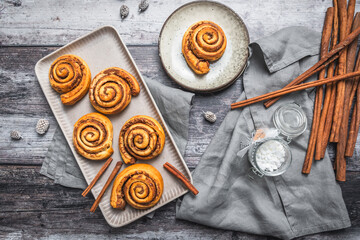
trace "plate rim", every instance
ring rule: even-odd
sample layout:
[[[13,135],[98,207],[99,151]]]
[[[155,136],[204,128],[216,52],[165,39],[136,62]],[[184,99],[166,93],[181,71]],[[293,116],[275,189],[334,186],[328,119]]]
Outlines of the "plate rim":
[[[74,44],[85,39],[94,34],[104,29],[110,29],[116,36],[119,41],[126,51],[126,55],[127,54],[131,60],[131,62],[138,73],[141,80],[161,120],[168,137],[174,148],[183,165],[186,172],[189,176],[190,183],[193,183],[193,179],[190,171],[174,140],[172,135],[169,130],[169,128],[162,115],[141,73],[128,49],[126,45],[122,39],[119,33],[115,27],[111,25],[104,25],[104,26],[97,28],[90,32],[79,37],[65,45],[51,52],[37,61],[34,68],[35,72],[36,78],[44,95],[47,102],[61,130],[64,133],[63,127],[55,113],[53,107],[50,103],[45,90],[42,85],[39,77],[40,73],[39,72],[40,64],[50,57],[64,49],[69,47]],[[153,207],[149,209],[149,212],[140,215],[130,220],[124,222],[118,225],[111,222],[108,215],[106,215],[102,208],[102,206],[100,203],[99,207],[104,218],[109,225],[114,228],[122,227],[129,224],[150,213],[178,198],[189,192],[189,190],[185,188],[178,196],[174,196],[170,198],[165,202],[161,204],[157,204]],[[70,147],[72,153],[88,185],[90,181],[84,174],[84,171],[82,167],[79,163],[75,153],[70,145],[71,144],[65,134],[64,135],[67,143]],[[93,188],[91,191],[95,199],[95,193]],[[183,186],[179,181],[177,186]]]
[[[226,5],[217,1],[207,0],[202,0],[198,1],[194,1],[184,4],[176,9],[168,16],[163,25],[160,32],[158,39],[158,47],[159,55],[162,66],[166,73],[172,80],[183,88],[192,91],[190,92],[201,93],[211,93],[220,91],[225,89],[231,86],[243,73],[247,66],[247,62],[249,57],[249,51],[248,47],[250,43],[250,38],[248,30],[245,23],[241,17],[232,9]],[[240,22],[244,25],[247,38],[248,42],[247,43],[247,53],[246,62],[242,68],[240,69],[239,73],[235,76],[228,82],[220,86],[214,88],[203,90],[205,89],[198,89],[190,87],[184,84],[179,81],[173,76],[172,76],[166,68],[163,60],[161,51],[160,47],[161,43],[161,39],[163,32],[164,29],[170,18],[176,13],[189,5],[194,4],[202,4],[200,3],[205,3],[216,4],[221,6],[227,9],[233,13]]]

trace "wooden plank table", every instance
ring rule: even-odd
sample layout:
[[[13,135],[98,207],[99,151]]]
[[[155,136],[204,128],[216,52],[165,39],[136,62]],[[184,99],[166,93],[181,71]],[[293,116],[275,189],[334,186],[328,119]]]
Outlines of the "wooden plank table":
[[[103,25],[112,25],[116,27],[123,38],[145,79],[154,79],[172,87],[179,88],[163,71],[158,55],[157,43],[160,30],[167,17],[178,7],[189,1],[185,0],[161,1],[150,1],[150,7],[143,13],[136,12],[139,1],[91,0],[53,1],[21,0],[1,0],[0,5],[0,185],[0,238],[16,239],[21,238],[30,239],[44,237],[55,239],[89,238],[154,239],[187,239],[194,238],[217,239],[267,239],[267,237],[250,235],[239,232],[225,231],[175,219],[175,203],[173,202],[157,210],[153,219],[142,218],[124,227],[115,229],[108,226],[100,211],[93,214],[88,211],[94,200],[92,196],[85,198],[81,197],[81,191],[56,185],[53,181],[39,174],[40,168],[56,128],[57,124],[35,77],[34,66],[39,59],[67,43]],[[332,5],[331,1],[313,0],[271,0],[235,1],[227,0],[222,2],[234,9],[244,20],[247,25],[252,40],[268,35],[284,27],[296,25],[306,26],[317,31],[321,31],[326,8]],[[186,148],[185,159],[190,169],[194,169],[229,109],[229,105],[237,99],[242,90],[242,83],[239,79],[233,86],[219,93],[196,95],[191,113],[188,144]],[[357,143],[355,154],[348,162],[347,182],[340,184],[353,226],[348,229],[312,235],[303,239],[355,239],[360,237],[360,166],[359,161],[360,147]],[[51,126],[45,136],[39,136],[35,131],[36,121],[41,118],[49,118]],[[209,110],[217,114],[218,120],[215,124],[207,123],[202,116],[202,111]],[[130,15],[122,21],[119,15],[119,8],[123,3],[130,7]],[[10,140],[9,133],[13,128],[22,131],[23,139],[19,141]],[[333,159],[334,151],[331,145],[328,151]],[[358,2],[355,10],[360,10],[360,2]]]

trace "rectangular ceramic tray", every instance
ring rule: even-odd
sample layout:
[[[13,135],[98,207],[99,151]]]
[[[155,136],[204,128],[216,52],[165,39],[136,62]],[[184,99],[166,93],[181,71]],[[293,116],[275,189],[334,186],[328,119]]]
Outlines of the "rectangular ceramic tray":
[[[87,95],[73,106],[66,106],[61,103],[60,95],[51,88],[48,76],[50,66],[53,61],[62,55],[67,54],[72,54],[77,55],[86,61],[90,69],[92,77],[102,70],[109,67],[120,67],[131,73],[139,82],[141,90],[139,96],[133,97],[127,108],[122,112],[118,114],[108,116],[113,125],[113,146],[114,152],[112,156],[114,161],[91,191],[96,199],[117,161],[122,160],[118,148],[118,141],[120,130],[124,123],[133,116],[138,115],[147,115],[153,117],[163,126],[166,136],[165,146],[162,153],[153,160],[145,161],[138,161],[138,163],[145,163],[150,164],[159,170],[164,180],[164,191],[159,203],[152,208],[147,210],[137,210],[128,205],[124,211],[112,208],[110,204],[110,199],[112,184],[103,197],[99,206],[108,224],[114,227],[121,227],[149,213],[186,193],[187,191],[178,180],[163,168],[164,162],[169,162],[181,171],[188,178],[192,181],[190,173],[156,105],[147,86],[127,48],[121,39],[115,28],[111,26],[105,26],[90,33],[76,40],[52,53],[38,61],[35,67],[35,71],[40,85],[51,108],[62,130],[88,184],[90,183],[104,163],[104,161],[95,161],[87,160],[76,152],[73,146],[72,141],[73,126],[79,118],[88,113],[96,111],[91,104]],[[123,164],[121,171],[127,166]]]

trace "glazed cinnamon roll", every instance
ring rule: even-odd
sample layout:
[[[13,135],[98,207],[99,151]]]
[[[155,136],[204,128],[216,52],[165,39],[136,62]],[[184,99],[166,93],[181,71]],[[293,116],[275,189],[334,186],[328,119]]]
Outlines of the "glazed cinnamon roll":
[[[162,195],[164,186],[163,179],[160,173],[157,169],[150,165],[146,164],[135,164],[128,167],[119,173],[114,182],[110,199],[110,203],[113,208],[117,208],[123,210],[125,209],[126,203],[137,209],[147,209],[153,207],[160,199]]]
[[[188,28],[183,37],[182,44],[182,52],[188,65],[195,73],[200,74],[204,74],[210,71],[209,65],[209,61],[215,61],[219,59],[223,54],[226,48],[227,43],[225,34],[221,27],[214,23],[210,21],[199,21]]]
[[[90,70],[88,66],[84,60],[79,57],[74,55],[68,54],[69,55],[64,55],[56,59],[51,65],[49,73],[49,78],[52,88],[56,91],[61,94],[61,100],[64,105],[73,105],[78,101],[83,98],[88,91],[90,85],[91,79],[91,75]]]
[[[165,142],[165,134],[163,129],[159,123],[154,119],[148,116],[143,115],[139,115],[133,117],[126,122],[123,126],[120,132],[119,141],[119,147],[122,158],[125,164],[134,164],[137,159],[144,160],[148,160],[153,158],[157,156],[162,152]]]
[[[90,102],[96,110],[104,114],[115,114],[120,112],[125,109],[130,102],[132,96],[137,96],[140,92],[140,87],[135,77],[126,71],[120,68],[112,67],[104,70],[95,76],[91,84],[89,91]]]
[[[74,125],[73,136],[73,143],[76,150],[79,154],[88,159],[93,160],[103,160],[108,158],[112,155],[113,151],[112,145],[113,135],[113,127],[111,121],[105,116],[101,114],[97,113],[89,113],[80,118]]]

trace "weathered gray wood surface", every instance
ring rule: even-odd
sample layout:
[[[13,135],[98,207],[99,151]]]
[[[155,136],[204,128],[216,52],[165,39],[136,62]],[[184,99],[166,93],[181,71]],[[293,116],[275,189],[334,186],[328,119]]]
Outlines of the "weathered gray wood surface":
[[[137,45],[157,45],[158,35],[165,20],[176,8],[192,0],[175,0],[167,1],[155,0],[151,2],[148,10],[142,13],[137,12],[139,0],[79,0],[65,1],[7,0],[4,3],[4,8],[0,14],[1,19],[0,42],[3,45],[63,45],[96,28],[105,25],[112,25],[118,28],[126,44]],[[219,1],[229,6],[241,16],[248,27],[251,39],[254,40],[262,36],[267,35],[284,27],[299,25],[307,26],[316,30],[321,30],[326,9],[332,4],[332,0],[262,0],[242,1],[224,0]],[[122,4],[126,4],[130,10],[129,16],[123,21],[119,15],[119,9]],[[21,5],[15,3],[20,1]]]
[[[93,202],[93,197],[82,198],[80,190],[67,188],[55,185],[47,178],[39,174],[40,166],[0,166],[0,200],[1,204],[0,215],[0,240],[4,237],[22,237],[31,239],[41,237],[55,237],[67,239],[75,238],[94,239],[110,238],[129,239],[191,239],[195,238],[210,239],[268,239],[265,237],[245,234],[240,232],[225,231],[207,227],[186,221],[175,219],[175,202],[170,203],[156,211],[153,219],[143,218],[121,228],[112,228],[108,226],[100,211],[90,214],[89,209]],[[354,226],[344,230],[313,235],[303,239],[336,239],[340,238],[347,239],[356,239],[360,230],[359,225],[360,193],[353,190],[360,185],[360,178],[358,173],[348,173],[348,181],[342,185],[346,203]]]
[[[122,0],[110,0],[102,1],[90,0],[62,1],[8,0],[0,2],[0,71],[0,238],[38,238],[42,237],[63,238],[113,238],[142,239],[146,238],[163,239],[167,238],[178,239],[200,238],[223,239],[266,239],[266,237],[249,235],[242,233],[215,229],[175,219],[175,204],[171,203],[158,210],[152,220],[144,218],[119,229],[109,227],[99,211],[92,215],[88,210],[93,201],[93,197],[82,198],[79,190],[71,189],[59,186],[39,174],[40,167],[56,127],[56,122],[37,82],[34,71],[35,63],[44,56],[70,41],[103,25],[114,25],[122,36],[145,79],[154,79],[170,86],[179,87],[165,75],[158,57],[157,40],[163,21],[177,8],[189,0],[151,1],[149,9],[143,13],[137,13],[138,1]],[[234,9],[244,20],[247,25],[252,41],[287,26],[302,25],[320,31],[322,27],[325,10],[331,5],[331,1],[309,0],[300,1],[294,0],[289,1],[279,0],[235,1],[225,0],[224,3]],[[196,94],[191,114],[189,140],[186,150],[185,159],[191,170],[195,168],[200,158],[229,109],[229,104],[235,101],[242,91],[241,79],[231,87],[221,92],[208,95]],[[360,168],[359,157],[360,145],[358,144],[353,158],[348,161],[348,182],[341,184],[353,226],[349,229],[314,235],[304,239],[339,239],[356,239],[360,234]],[[36,134],[34,127],[38,119],[43,117],[49,118],[51,125],[49,132],[43,137]],[[201,110],[209,110],[217,113],[218,121],[214,124],[210,124],[203,119]],[[10,140],[8,132],[12,129],[18,129],[23,133],[24,139],[17,141]],[[122,4],[128,5],[131,12],[127,19],[121,20],[119,16],[119,9]],[[356,8],[360,11],[360,1]],[[329,153],[333,156],[332,147]]]

